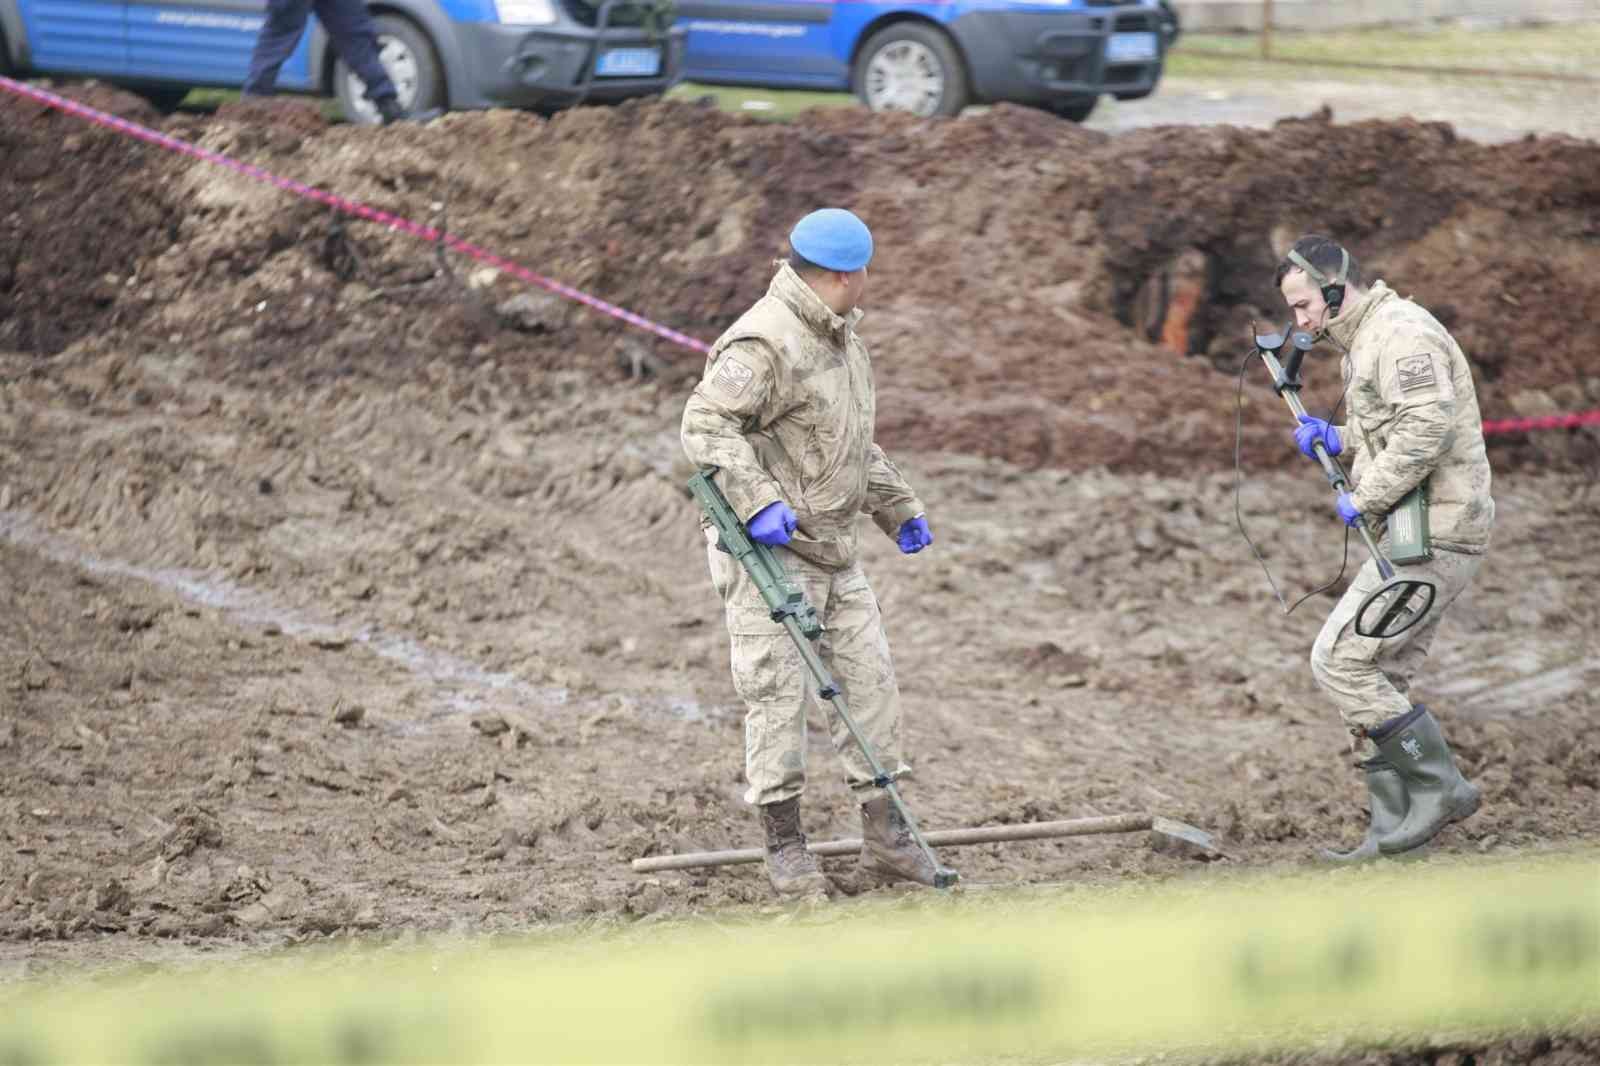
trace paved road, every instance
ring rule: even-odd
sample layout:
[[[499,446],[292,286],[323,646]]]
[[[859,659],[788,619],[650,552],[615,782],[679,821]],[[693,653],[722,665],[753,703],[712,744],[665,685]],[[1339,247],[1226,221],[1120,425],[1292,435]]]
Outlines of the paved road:
[[[1167,124],[1229,124],[1265,128],[1281,118],[1309,114],[1327,102],[1339,123],[1410,115],[1420,120],[1451,122],[1461,137],[1483,142],[1513,141],[1530,133],[1564,133],[1600,141],[1600,85],[1396,75],[1380,81],[1367,72],[1352,72],[1354,77],[1373,80],[1296,80],[1292,66],[1284,65],[1281,81],[1241,78],[1165,78],[1154,96],[1141,101],[1104,100],[1085,125],[1110,132]]]

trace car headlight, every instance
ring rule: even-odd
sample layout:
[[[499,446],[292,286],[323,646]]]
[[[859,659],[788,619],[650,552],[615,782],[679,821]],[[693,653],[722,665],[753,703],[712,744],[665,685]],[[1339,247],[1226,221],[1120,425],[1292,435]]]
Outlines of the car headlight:
[[[556,22],[558,17],[552,0],[495,0],[498,21],[504,24],[519,25],[546,25]]]

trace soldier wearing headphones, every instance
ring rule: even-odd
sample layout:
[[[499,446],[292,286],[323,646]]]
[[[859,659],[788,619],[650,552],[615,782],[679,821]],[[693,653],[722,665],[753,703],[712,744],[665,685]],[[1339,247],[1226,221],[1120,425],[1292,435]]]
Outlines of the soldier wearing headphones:
[[[1308,414],[1295,432],[1296,446],[1310,458],[1318,440],[1333,454],[1353,454],[1353,490],[1337,497],[1337,514],[1348,526],[1364,515],[1389,551],[1389,515],[1402,509],[1422,523],[1421,547],[1391,559],[1403,575],[1431,581],[1437,590],[1433,608],[1421,622],[1393,638],[1362,637],[1353,624],[1357,608],[1383,581],[1370,558],[1327,619],[1313,646],[1310,661],[1314,679],[1335,703],[1352,735],[1369,790],[1371,820],[1364,839],[1352,852],[1323,852],[1330,861],[1350,862],[1413,850],[1478,809],[1481,792],[1460,773],[1438,723],[1424,705],[1410,701],[1410,678],[1425,658],[1445,610],[1473,579],[1489,546],[1495,512],[1479,409],[1469,364],[1456,342],[1432,314],[1378,280],[1366,287],[1360,265],[1340,244],[1323,235],[1301,237],[1276,268],[1275,281],[1294,315],[1296,326],[1327,339],[1341,352],[1347,422],[1339,426]]]

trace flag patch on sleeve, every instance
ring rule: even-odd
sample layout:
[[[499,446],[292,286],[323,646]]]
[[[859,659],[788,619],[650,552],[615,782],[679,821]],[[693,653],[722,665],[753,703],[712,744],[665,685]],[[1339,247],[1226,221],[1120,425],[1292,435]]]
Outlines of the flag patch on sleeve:
[[[1432,356],[1428,353],[1419,353],[1399,360],[1397,364],[1397,376],[1399,389],[1404,392],[1434,386],[1436,382]]]
[[[713,378],[713,383],[730,395],[738,395],[747,387],[754,376],[754,371],[733,357],[724,357],[720,362],[719,368]]]

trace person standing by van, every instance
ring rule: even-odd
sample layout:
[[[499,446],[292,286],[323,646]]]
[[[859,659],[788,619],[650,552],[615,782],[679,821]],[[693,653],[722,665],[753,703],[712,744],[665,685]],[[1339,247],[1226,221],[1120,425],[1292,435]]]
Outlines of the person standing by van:
[[[366,86],[365,95],[377,110],[385,126],[411,117],[399,103],[397,89],[381,63],[375,23],[363,0],[268,0],[266,17],[255,44],[242,94],[246,97],[272,96],[280,69],[297,46],[313,11],[328,33],[338,54]]]

